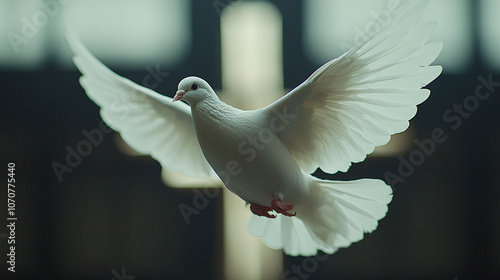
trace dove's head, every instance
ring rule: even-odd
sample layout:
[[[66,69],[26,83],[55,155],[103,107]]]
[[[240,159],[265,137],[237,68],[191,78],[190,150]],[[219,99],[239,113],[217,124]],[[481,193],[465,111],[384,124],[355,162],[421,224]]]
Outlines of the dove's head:
[[[205,99],[210,98],[217,97],[214,91],[208,83],[202,79],[198,77],[187,77],[180,81],[177,92],[173,99],[174,102],[179,100],[183,100],[192,106]]]

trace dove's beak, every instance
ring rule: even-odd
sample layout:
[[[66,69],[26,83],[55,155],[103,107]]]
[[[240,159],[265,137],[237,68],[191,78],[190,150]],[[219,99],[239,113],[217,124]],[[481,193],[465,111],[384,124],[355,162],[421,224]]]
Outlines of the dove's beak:
[[[183,90],[178,90],[175,95],[173,99],[173,102],[177,101],[182,99],[186,92]]]

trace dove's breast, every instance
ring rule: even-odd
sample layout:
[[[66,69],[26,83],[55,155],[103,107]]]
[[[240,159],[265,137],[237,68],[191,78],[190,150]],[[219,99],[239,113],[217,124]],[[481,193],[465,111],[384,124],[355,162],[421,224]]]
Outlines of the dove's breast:
[[[209,163],[225,184],[227,188],[246,201],[263,205],[269,205],[273,198],[280,197],[287,203],[294,204],[308,192],[309,178],[298,166],[285,146],[275,134],[262,111],[242,111],[225,104],[217,106],[200,102],[192,111],[198,139],[203,152]]]

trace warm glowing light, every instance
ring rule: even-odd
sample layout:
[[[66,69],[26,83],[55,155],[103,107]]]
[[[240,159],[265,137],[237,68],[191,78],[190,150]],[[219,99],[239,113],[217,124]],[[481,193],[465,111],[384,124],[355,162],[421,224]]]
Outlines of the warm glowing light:
[[[223,12],[221,20],[221,34],[223,98],[226,102],[243,109],[259,108],[268,105],[285,93],[283,88],[282,53],[282,18],[278,10],[271,3],[260,1],[258,2],[239,2]],[[278,279],[282,270],[282,250],[273,250],[266,247],[261,241],[250,234],[246,229],[246,225],[252,214],[243,204],[241,199],[226,191],[224,195],[224,274],[226,279]]]

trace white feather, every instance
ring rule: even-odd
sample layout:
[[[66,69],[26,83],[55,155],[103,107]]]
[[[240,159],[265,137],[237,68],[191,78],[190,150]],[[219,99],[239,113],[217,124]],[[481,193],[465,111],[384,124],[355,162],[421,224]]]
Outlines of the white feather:
[[[308,173],[314,172],[318,167],[327,173],[346,172],[352,162],[360,162],[377,146],[386,144],[392,134],[401,132],[407,129],[409,120],[416,114],[417,106],[429,96],[429,91],[421,88],[436,78],[442,71],[441,66],[429,66],[443,48],[441,42],[425,45],[436,23],[431,23],[421,26],[416,25],[421,16],[426,3],[422,2],[402,13],[400,17],[361,47],[352,49],[337,59],[328,62],[311,75],[306,81],[279,100],[266,108],[270,110],[282,110],[286,108],[298,115],[286,129],[278,135],[287,146],[290,152],[301,168]]]
[[[381,180],[373,179],[364,179],[344,182],[338,181],[329,181],[314,179],[310,186],[310,192],[307,198],[295,208],[298,216],[292,217],[278,216],[274,219],[253,216],[246,228],[255,236],[261,238],[266,245],[272,248],[284,250],[286,254],[294,256],[300,255],[305,256],[315,255],[318,250],[331,254],[340,248],[347,247],[353,242],[363,239],[363,234],[374,231],[377,227],[378,221],[385,216],[388,209],[387,205],[392,199],[392,189]]]
[[[68,32],[66,37],[69,45],[74,53],[73,61],[82,74],[80,83],[91,100],[101,107],[101,115],[104,121],[112,128],[121,134],[126,143],[139,152],[150,155],[161,163],[162,167],[193,177],[204,178],[209,177],[213,178],[217,177],[204,157],[197,141],[189,106],[181,102],[173,103],[171,98],[159,94],[149,89],[138,85],[127,79],[121,77],[111,71],[88,52],[79,39],[73,33]]]

